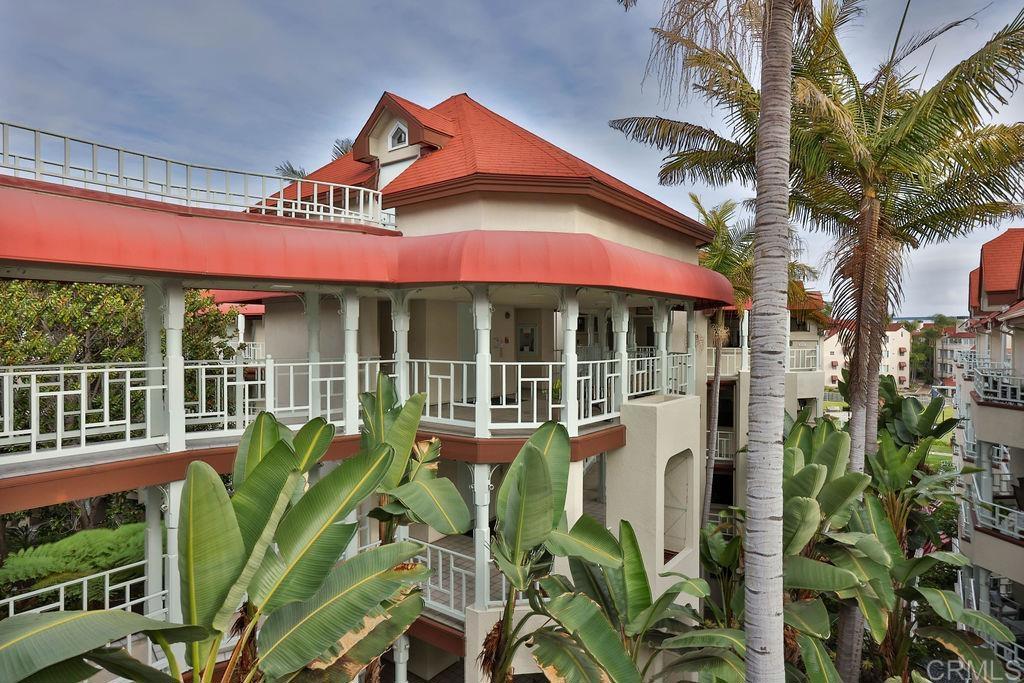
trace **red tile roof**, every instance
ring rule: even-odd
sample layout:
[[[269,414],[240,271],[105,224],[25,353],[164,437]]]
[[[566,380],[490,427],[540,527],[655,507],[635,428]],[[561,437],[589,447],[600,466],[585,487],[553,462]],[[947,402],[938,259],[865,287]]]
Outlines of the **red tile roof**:
[[[980,290],[979,283],[981,270],[980,267],[971,271],[969,275],[969,306],[972,310],[972,314],[976,309],[980,308]]]
[[[985,244],[981,247],[981,283],[985,292],[1019,292],[1021,288],[1022,265],[1024,265],[1024,228],[1012,228]]]
[[[1024,300],[1021,300],[999,315],[997,320],[1004,321],[1019,318],[1024,316]]]
[[[675,229],[693,234],[702,240],[710,239],[710,232],[701,224],[495,113],[464,94],[455,95],[428,109],[392,94],[385,94],[423,126],[436,129],[448,136],[440,147],[423,154],[383,189],[385,206],[392,206],[408,198],[410,194],[475,178],[519,183],[508,188],[530,191],[556,191],[560,188],[586,189],[581,183],[590,185],[594,195],[604,199],[618,198],[617,205],[637,213],[642,209],[646,218]],[[373,173],[372,164],[355,161],[350,154],[311,173],[308,178],[357,185]]]

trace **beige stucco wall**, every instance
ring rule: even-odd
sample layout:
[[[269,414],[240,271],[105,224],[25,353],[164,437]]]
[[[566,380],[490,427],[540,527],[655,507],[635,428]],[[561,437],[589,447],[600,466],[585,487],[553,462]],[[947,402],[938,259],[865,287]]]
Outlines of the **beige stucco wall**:
[[[475,230],[500,230],[574,232],[591,234],[604,239],[691,263],[697,263],[697,253],[693,239],[588,197],[559,195],[476,192],[398,207],[397,212],[399,229],[406,235],[420,235]]]
[[[267,300],[265,308],[263,331],[267,354],[279,360],[307,358],[307,328],[304,306],[297,296]],[[343,334],[339,300],[335,297],[322,296],[320,307],[320,347],[322,360],[340,360],[343,353]],[[359,354],[361,358],[377,357],[381,354],[378,338],[378,309],[377,300],[368,298],[360,300],[359,333]]]
[[[972,416],[975,436],[977,441],[1006,445],[1015,448],[1024,448],[1024,411],[1007,408],[975,404],[972,407]]]
[[[974,530],[970,543],[961,543],[961,551],[969,558],[973,564],[1010,579],[1015,582],[1024,584],[1024,564],[1021,560],[1024,555],[1024,548],[1001,538]]]

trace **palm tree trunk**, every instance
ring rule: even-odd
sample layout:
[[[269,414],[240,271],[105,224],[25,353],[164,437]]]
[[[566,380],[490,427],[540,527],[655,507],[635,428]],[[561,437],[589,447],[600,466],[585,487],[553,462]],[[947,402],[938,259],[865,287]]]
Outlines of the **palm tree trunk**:
[[[719,410],[721,371],[721,363],[723,340],[720,330],[724,323],[724,313],[719,309],[715,319],[715,325],[720,329],[712,331],[712,336],[714,343],[714,372],[712,386],[709,400],[707,441],[705,471],[705,485],[702,509],[701,526],[708,524],[710,517],[715,460],[717,455]]]
[[[762,49],[760,114],[758,122],[756,152],[755,250],[751,326],[751,375],[748,436],[747,523],[745,538],[745,627],[747,639],[746,680],[756,683],[785,681],[783,605],[782,518],[783,514],[782,479],[785,368],[789,315],[787,299],[790,252],[788,212],[794,0],[773,0],[767,15]]]

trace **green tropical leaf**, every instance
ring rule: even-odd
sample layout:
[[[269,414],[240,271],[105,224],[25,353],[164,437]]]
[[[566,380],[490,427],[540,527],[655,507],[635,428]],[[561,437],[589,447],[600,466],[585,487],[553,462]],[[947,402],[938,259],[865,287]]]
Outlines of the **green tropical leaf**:
[[[378,613],[382,603],[409,589],[430,572],[424,565],[405,563],[420,552],[423,546],[410,542],[397,542],[362,552],[338,565],[330,574],[316,593],[306,601],[289,603],[270,614],[258,635],[259,654],[258,667],[269,677],[274,678],[298,670],[327,651],[347,634],[362,627],[367,615]]]
[[[390,470],[382,483],[382,489],[389,490],[398,487],[406,470],[415,442],[426,396],[421,393],[410,397],[403,405],[392,423],[386,428],[384,442],[393,448],[395,456]]]
[[[197,459],[189,464],[181,496],[178,544],[178,561],[180,577],[182,616],[187,623],[221,630],[213,625],[228,597],[229,592],[244,567],[247,556],[232,504],[218,473],[209,465]],[[187,650],[190,662],[204,662],[207,644],[192,643]]]
[[[940,562],[957,567],[967,566],[970,562],[965,556],[959,553],[947,551],[935,551],[924,556],[916,558],[902,558],[894,561],[891,571],[893,576],[901,583],[906,584],[927,571]]]
[[[262,411],[256,417],[246,428],[241,436],[234,461],[232,475],[232,484],[236,489],[243,485],[246,476],[253,471],[262,459],[282,437],[282,427],[271,413]]]
[[[137,614],[120,610],[98,610],[94,611],[70,611],[17,615],[0,621],[0,681],[20,681],[35,673],[52,666],[80,656],[134,633],[159,634],[169,642],[190,642],[204,639],[210,634],[206,628],[198,626],[185,626],[147,618]]]
[[[121,678],[138,683],[178,683],[176,679],[161,671],[147,665],[133,657],[125,648],[102,648],[86,653],[85,658],[101,667],[105,670]]]
[[[701,681],[722,681],[726,683],[742,683],[745,679],[745,662],[730,649],[707,647],[699,650],[686,652],[667,666],[659,675],[660,677],[670,673],[674,674],[678,672],[699,672]]]
[[[471,522],[470,512],[465,502],[453,483],[447,478],[421,478],[406,483],[389,493],[397,498],[421,520],[440,533],[447,535],[455,535],[462,534],[470,528]]]
[[[824,486],[816,498],[821,506],[821,512],[827,523],[831,523],[846,511],[848,507],[854,504],[872,480],[869,475],[857,472],[850,472],[839,477],[835,477]]]
[[[827,479],[828,472],[826,467],[820,464],[808,464],[791,477],[783,482],[783,495],[785,500],[795,497],[816,498]]]
[[[794,497],[785,501],[783,516],[783,554],[788,555],[798,555],[804,547],[815,535],[821,522],[821,512],[817,501],[811,498],[799,497]]]
[[[623,561],[621,569],[606,569],[612,586],[621,586],[625,603],[619,608],[627,614],[627,621],[633,621],[652,604],[652,593],[643,556],[632,525],[626,520],[620,520],[619,541],[622,551]]]
[[[542,629],[533,633],[531,640],[532,644],[531,653],[547,680],[556,683],[604,683],[607,679],[606,674],[592,657],[567,634],[546,629]]]
[[[838,431],[829,435],[822,446],[814,453],[813,462],[825,466],[828,471],[828,481],[832,481],[844,475],[847,471],[850,449],[850,437],[848,432]]]
[[[931,639],[936,641],[963,661],[977,680],[986,683],[1010,680],[1001,662],[988,648],[978,646],[983,642],[977,636],[960,631],[941,627],[920,627],[916,632],[919,637]]]
[[[552,528],[556,527],[564,511],[570,458],[571,442],[564,426],[556,422],[546,422],[531,435],[509,467],[499,488],[496,499],[496,510],[504,510],[507,505],[507,500],[510,492],[516,485],[524,453],[531,450],[540,454],[548,469],[551,492]]]
[[[94,675],[100,672],[100,669],[89,664],[81,657],[74,657],[51,665],[21,680],[20,683],[67,683],[71,681],[84,681],[89,679]],[[176,679],[170,679],[176,683]]]
[[[917,590],[940,617],[948,621],[954,622],[958,621],[964,609],[962,601],[956,594],[950,591],[927,587],[918,587]]]
[[[903,553],[891,524],[878,498],[866,492],[863,497],[864,506],[860,511],[865,532],[869,533],[877,538],[894,562],[899,558],[903,558]]]
[[[545,610],[570,633],[607,673],[611,683],[641,683],[640,673],[624,649],[619,635],[596,603],[587,596],[576,593],[566,593],[545,603]]]
[[[295,456],[300,472],[306,473],[321,460],[326,453],[334,437],[336,430],[335,426],[327,421],[322,417],[317,417],[305,424],[294,437],[293,442]]]
[[[507,494],[505,508],[499,508],[500,533],[507,547],[518,556],[545,541],[554,527],[552,520],[552,489],[547,465],[539,451],[531,447],[524,449],[516,459],[520,464],[514,480],[515,486]]]
[[[718,647],[732,650],[741,656],[745,656],[746,650],[745,634],[742,630],[722,628],[718,629],[697,629],[669,638],[661,644],[661,649],[677,649],[711,647]]]
[[[798,448],[786,447],[784,451],[783,472],[784,479],[791,477],[797,472],[804,468],[805,464],[804,459],[804,453]]]
[[[601,524],[593,518],[584,514],[576,522],[568,533],[560,529],[555,529],[551,531],[545,543],[546,548],[554,555],[565,557],[577,557],[604,567],[617,567],[622,565],[622,551],[613,535]]]
[[[961,614],[959,620],[964,625],[989,636],[999,642],[1015,642],[1015,636],[1003,622],[989,614],[969,609],[964,609]]]
[[[379,445],[374,452],[361,454],[343,462],[306,491],[298,503],[287,512],[279,524],[275,537],[278,549],[267,553],[249,588],[249,599],[266,613],[287,602],[306,599],[315,593],[350,541],[355,531],[355,524],[340,524],[344,517],[379,487],[393,460],[393,450],[385,445]]]
[[[804,634],[827,640],[830,636],[830,620],[828,612],[820,597],[810,600],[803,600],[784,604],[784,623]]]
[[[836,670],[831,657],[820,640],[811,636],[801,634],[796,637],[801,651],[801,655],[809,680],[815,683],[842,683],[842,680]]]
[[[800,556],[786,556],[784,560],[784,584],[786,588],[822,591],[836,591],[852,587],[858,584],[858,577],[849,571],[817,560]]]
[[[875,596],[874,592],[869,586],[857,586],[852,589],[855,595],[859,608],[865,619],[873,639],[879,644],[885,639],[889,622],[889,613],[879,598]]]

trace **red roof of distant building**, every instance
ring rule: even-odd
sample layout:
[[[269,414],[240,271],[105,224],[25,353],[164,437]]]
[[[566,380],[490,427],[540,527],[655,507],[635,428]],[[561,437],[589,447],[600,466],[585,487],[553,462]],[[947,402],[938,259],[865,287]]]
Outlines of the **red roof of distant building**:
[[[975,312],[980,306],[980,274],[981,270],[980,267],[971,271],[969,275],[969,306],[972,312]]]
[[[942,378],[942,386],[951,387],[956,387],[956,382],[953,378],[949,377]]]
[[[504,118],[464,94],[455,95],[428,109],[392,94],[386,93],[355,141],[354,151],[309,174],[309,179],[357,185],[375,173],[373,161],[368,155],[366,140],[382,107],[396,108],[419,126],[437,131],[439,135],[424,143],[432,146],[382,190],[384,205],[391,207],[435,197],[479,190],[554,193],[566,192],[592,196],[664,226],[690,235],[702,242],[710,239],[711,233],[705,226]]]
[[[264,315],[265,311],[265,306],[261,304],[224,303],[220,303],[217,307],[221,313],[228,313],[233,311],[242,315]]]
[[[984,292],[1019,292],[1021,288],[1022,266],[1024,266],[1024,228],[1012,228],[983,245],[981,249],[981,282]]]
[[[997,316],[1000,321],[1005,321],[1018,318],[1024,316],[1024,300],[1021,300],[1002,313]]]

